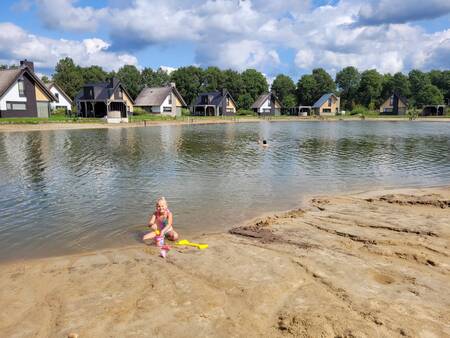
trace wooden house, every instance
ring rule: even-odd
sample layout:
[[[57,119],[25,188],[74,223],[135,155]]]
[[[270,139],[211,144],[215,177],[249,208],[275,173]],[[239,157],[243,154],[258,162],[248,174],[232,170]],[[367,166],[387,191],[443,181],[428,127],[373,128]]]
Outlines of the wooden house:
[[[192,114],[200,116],[228,116],[235,115],[237,108],[237,106],[235,102],[228,91],[224,89],[225,90],[206,93],[202,93],[197,97],[195,102],[192,108]]]
[[[313,111],[314,111],[315,115],[335,115],[339,113],[340,111],[340,98],[335,95],[336,94],[330,93],[328,93],[323,95],[320,99],[316,101],[312,107]]]
[[[50,106],[52,111],[63,109],[61,110],[65,110],[66,113],[71,113],[72,109],[72,105],[73,101],[72,100],[56,83],[52,82],[46,84],[47,87],[51,93],[55,96],[56,100],[52,102],[51,102]]]
[[[273,115],[277,116],[281,115],[281,111],[282,105],[276,95],[271,92],[260,95],[250,108],[260,116]]]
[[[144,88],[136,98],[134,106],[145,109],[148,113],[175,116],[181,116],[181,110],[187,106],[183,98],[176,88],[175,84],[171,82],[170,86],[162,87]]]
[[[98,83],[85,84],[75,98],[75,102],[77,107],[79,116],[88,117],[104,117],[110,115],[110,112],[115,112],[111,115],[120,115],[121,118],[127,118],[133,111],[134,101],[123,86],[119,80],[115,78],[111,78],[109,81]]]
[[[379,112],[383,115],[405,115],[408,107],[408,104],[407,99],[400,95],[396,93],[393,93],[380,107]]]
[[[55,96],[51,93],[43,82],[38,78],[34,72],[34,66],[33,62],[25,60],[20,62],[20,67],[15,69],[1,70],[0,73],[0,118],[15,117],[37,117],[48,118],[50,114],[50,103],[56,100]]]

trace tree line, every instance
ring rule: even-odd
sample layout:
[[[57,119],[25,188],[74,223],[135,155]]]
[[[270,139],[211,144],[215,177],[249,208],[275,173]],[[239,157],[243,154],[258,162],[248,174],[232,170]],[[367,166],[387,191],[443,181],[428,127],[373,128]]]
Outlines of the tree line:
[[[341,97],[341,110],[351,110],[359,104],[373,111],[395,92],[408,99],[410,106],[420,107],[427,104],[443,104],[450,99],[450,70],[434,70],[426,72],[414,69],[406,75],[400,72],[393,74],[382,74],[374,69],[366,70],[361,72],[353,66],[342,68],[334,78],[322,68],[313,69],[310,74],[305,74],[295,83],[288,75],[280,74],[272,82],[271,89],[280,100],[285,108],[289,108],[301,105],[313,105],[323,94],[332,92]],[[155,70],[147,67],[141,70],[132,65],[125,65],[116,72],[106,72],[99,66],[82,67],[75,64],[72,59],[67,57],[58,61],[52,79],[73,99],[85,83],[102,82],[113,76],[118,78],[134,99],[144,87],[154,87],[165,86],[174,81],[178,90],[189,106],[200,93],[218,90],[226,88],[235,100],[239,109],[249,109],[258,96],[269,91],[269,85],[265,76],[260,72],[254,69],[248,69],[242,72],[238,72],[230,69],[222,70],[217,67],[202,68],[193,66],[181,67],[169,74],[160,68]],[[43,81],[49,81],[44,76]]]

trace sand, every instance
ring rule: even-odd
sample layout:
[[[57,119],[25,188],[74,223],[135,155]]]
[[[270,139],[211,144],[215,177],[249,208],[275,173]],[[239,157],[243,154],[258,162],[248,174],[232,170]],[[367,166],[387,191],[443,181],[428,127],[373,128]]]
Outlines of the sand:
[[[210,119],[204,118],[191,117],[187,119],[168,121],[153,121],[113,124],[89,122],[81,123],[74,122],[62,123],[58,123],[54,122],[50,123],[28,124],[0,124],[0,132],[25,132],[32,131],[55,130],[88,129],[105,129],[126,128],[145,127],[169,125],[215,124],[240,123],[250,123],[266,121],[277,122],[308,121],[325,121],[329,122],[344,121],[362,121],[359,117],[352,116],[334,117],[300,117],[292,116],[288,117],[284,116],[280,118],[274,117],[259,118],[253,117],[239,117],[233,118],[229,117],[222,119],[215,117]],[[385,121],[396,122],[450,122],[450,118],[440,117],[417,118],[413,121],[409,121],[406,117],[382,117],[372,118],[368,117],[363,121],[367,122]]]
[[[396,190],[356,193],[349,195],[314,197],[304,208],[255,220],[234,228],[228,233],[212,234],[190,239],[210,244],[206,251],[188,247],[173,248],[166,259],[160,258],[156,247],[143,244],[125,248],[106,250],[86,254],[24,261],[0,265],[0,337],[67,337],[71,334],[81,337],[283,337],[450,337],[450,188],[441,188]]]

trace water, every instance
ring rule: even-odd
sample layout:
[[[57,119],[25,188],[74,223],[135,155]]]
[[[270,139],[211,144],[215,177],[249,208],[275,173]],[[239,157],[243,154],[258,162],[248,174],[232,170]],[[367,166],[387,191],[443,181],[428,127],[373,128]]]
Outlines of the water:
[[[271,122],[213,125],[196,125],[86,130],[69,130],[13,133],[0,133],[0,260],[58,255],[137,243],[157,197],[165,196],[174,215],[175,227],[184,237],[197,233],[222,231],[247,219],[272,210],[284,210],[298,206],[302,198],[309,195],[391,187],[450,185],[450,123],[374,122],[342,122]],[[263,148],[256,142],[263,138],[269,140],[269,148]]]

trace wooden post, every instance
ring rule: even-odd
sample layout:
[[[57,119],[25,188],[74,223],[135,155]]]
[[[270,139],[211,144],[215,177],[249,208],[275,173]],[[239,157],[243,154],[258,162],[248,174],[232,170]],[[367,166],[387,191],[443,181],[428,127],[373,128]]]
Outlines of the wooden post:
[[[87,101],[84,101],[85,109],[85,117],[87,117]]]

